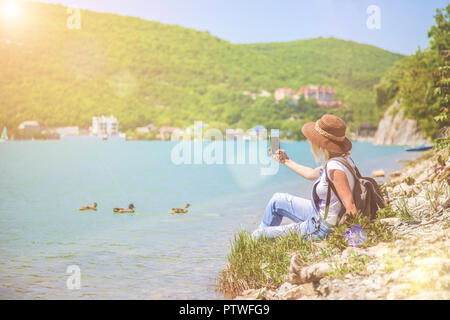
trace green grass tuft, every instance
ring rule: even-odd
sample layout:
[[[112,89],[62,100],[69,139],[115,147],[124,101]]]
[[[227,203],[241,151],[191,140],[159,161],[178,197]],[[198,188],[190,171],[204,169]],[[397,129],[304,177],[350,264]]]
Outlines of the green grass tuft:
[[[407,201],[405,197],[401,197],[396,205],[396,210],[398,215],[402,221],[413,221],[415,220],[411,213],[410,212]]]
[[[395,217],[397,216],[397,212],[392,209],[391,205],[387,205],[385,208],[378,210],[377,215],[379,219],[381,219]]]

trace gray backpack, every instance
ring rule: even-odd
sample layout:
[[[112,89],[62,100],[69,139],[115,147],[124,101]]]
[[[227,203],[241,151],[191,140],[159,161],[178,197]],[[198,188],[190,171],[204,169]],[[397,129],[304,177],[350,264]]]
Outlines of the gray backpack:
[[[341,203],[341,211],[338,217],[338,224],[345,222],[346,218],[344,214],[346,210],[341,200],[338,195],[334,186],[330,179],[329,179],[326,166],[330,160],[337,161],[346,167],[353,176],[355,180],[354,188],[352,194],[356,208],[361,211],[362,215],[368,217],[372,220],[376,219],[378,210],[384,208],[386,205],[377,182],[373,178],[367,177],[363,177],[357,168],[351,167],[344,157],[336,157],[327,161],[324,168],[326,177],[328,183],[328,187],[324,219],[326,220],[328,213],[331,193],[330,192],[330,187]]]

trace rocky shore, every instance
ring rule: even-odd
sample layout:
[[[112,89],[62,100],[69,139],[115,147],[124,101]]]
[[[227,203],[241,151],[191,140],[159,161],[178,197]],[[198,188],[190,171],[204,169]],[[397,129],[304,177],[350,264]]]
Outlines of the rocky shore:
[[[450,257],[448,248],[450,247],[449,229],[450,223],[450,192],[449,183],[450,175],[449,150],[443,149],[439,151],[432,151],[421,158],[408,164],[400,171],[392,175],[392,180],[383,186],[388,206],[380,215],[380,220],[388,225],[394,236],[392,241],[379,243],[375,246],[364,248],[354,248],[350,247],[325,259],[309,264],[303,263],[300,255],[295,253],[291,255],[289,271],[284,283],[277,288],[248,289],[239,294],[235,299],[273,299],[278,300],[307,299],[450,299]],[[323,245],[317,242],[316,246]]]
[[[393,103],[387,110],[378,125],[378,128],[371,142],[375,145],[403,145],[416,146],[429,141],[420,130],[417,121],[405,117],[404,111],[401,107],[401,99]]]

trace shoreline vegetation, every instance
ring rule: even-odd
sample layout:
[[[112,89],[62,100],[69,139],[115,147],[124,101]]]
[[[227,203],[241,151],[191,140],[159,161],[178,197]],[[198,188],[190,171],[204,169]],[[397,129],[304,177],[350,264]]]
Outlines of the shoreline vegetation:
[[[343,225],[337,227],[327,240],[309,242],[294,233],[274,240],[263,238],[253,240],[249,231],[241,231],[236,234],[231,244],[231,251],[228,256],[228,264],[217,279],[217,290],[223,293],[227,298],[242,299],[274,299],[279,300],[302,299],[449,299],[450,279],[449,273],[450,257],[448,250],[450,243],[449,233],[450,221],[450,188],[449,137],[439,140],[435,148],[408,163],[394,175],[390,182],[384,183],[381,187],[388,206],[378,212],[378,217],[373,223],[362,217],[353,217]],[[361,224],[369,239],[359,247],[350,247],[344,237],[345,230],[356,224]]]

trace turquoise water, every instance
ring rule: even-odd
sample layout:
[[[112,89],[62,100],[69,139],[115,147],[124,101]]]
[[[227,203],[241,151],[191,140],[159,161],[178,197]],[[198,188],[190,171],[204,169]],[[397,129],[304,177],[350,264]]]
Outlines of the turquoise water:
[[[101,299],[206,299],[223,298],[220,294],[214,292],[214,282],[225,265],[230,243],[234,233],[241,229],[251,230],[258,226],[265,204],[274,192],[285,192],[308,197],[311,184],[283,167],[274,176],[260,176],[260,165],[174,165],[171,160],[172,142],[29,141],[23,142],[9,141],[0,145],[0,298],[5,299]],[[405,153],[403,147],[377,147],[364,143],[354,143],[353,157],[364,175],[381,168],[392,170],[400,166],[396,160],[410,158],[415,154]],[[314,162],[308,144],[304,142],[281,143],[291,158],[305,165],[313,166]],[[65,272],[69,265],[79,265],[81,272],[81,290],[68,290],[66,284],[69,275]],[[113,207],[126,207],[130,202],[136,206],[136,215],[119,215],[111,213]],[[168,215],[168,210],[173,207],[183,207],[187,201],[191,204],[189,214],[184,216]],[[95,201],[100,205],[97,212],[79,212],[77,208]]]

